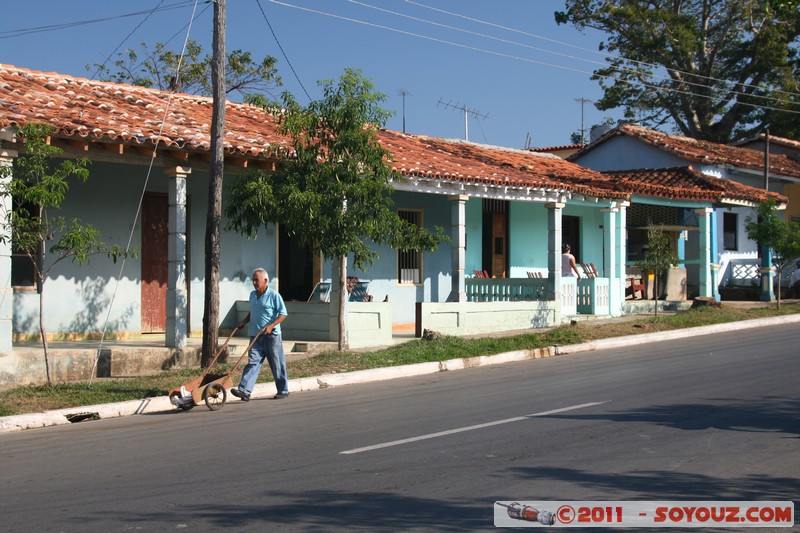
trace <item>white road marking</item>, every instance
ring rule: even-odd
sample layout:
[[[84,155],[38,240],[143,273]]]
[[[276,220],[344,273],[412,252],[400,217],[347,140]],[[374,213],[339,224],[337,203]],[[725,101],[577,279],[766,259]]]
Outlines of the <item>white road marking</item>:
[[[354,454],[389,447],[445,436],[468,431],[490,427],[503,424],[526,420],[531,418],[545,416],[599,405],[610,402],[608,401],[586,403],[542,412],[516,417],[475,425],[434,433],[369,446],[338,452],[341,454]]]

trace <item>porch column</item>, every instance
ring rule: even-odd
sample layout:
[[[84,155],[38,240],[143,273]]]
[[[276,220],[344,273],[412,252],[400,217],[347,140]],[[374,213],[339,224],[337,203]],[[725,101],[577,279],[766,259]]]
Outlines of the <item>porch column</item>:
[[[13,291],[11,281],[11,256],[12,248],[10,228],[5,223],[8,214],[12,208],[12,200],[10,195],[1,195],[0,200],[0,242],[0,281],[0,352],[11,352],[12,348],[13,328]],[[12,178],[11,169],[14,160],[19,153],[15,150],[0,147],[0,167],[7,167],[8,173],[2,180],[0,187],[5,188]],[[5,132],[0,131],[0,141],[5,137]]]
[[[718,223],[718,213],[715,209],[711,214],[710,218],[711,224],[711,230],[710,253],[711,261],[710,265],[711,271],[711,296],[715,298],[716,302],[721,300],[719,292],[719,283],[720,281],[718,277],[719,265],[718,236],[719,238]]]
[[[188,291],[186,275],[186,202],[187,198],[186,187],[186,180],[191,171],[190,167],[175,166],[163,169],[168,178],[168,283],[166,299],[166,322],[165,347],[183,348],[187,345],[188,327]]]
[[[625,300],[625,295],[627,271],[627,203],[618,204],[618,224],[619,234],[617,242],[618,257],[617,268],[617,272],[620,283],[618,287],[618,298],[622,304]]]
[[[617,316],[621,314],[619,291],[615,290],[619,283],[617,263],[617,207],[602,209],[603,217],[604,260],[603,276],[609,279],[609,313],[613,316]]]
[[[558,310],[557,314],[560,315],[561,270],[562,222],[562,211],[565,205],[563,202],[549,202],[544,204],[548,211],[547,215],[548,221],[548,277],[546,299],[555,301]],[[556,316],[556,323],[560,323],[560,316]]]
[[[465,224],[466,214],[465,205],[469,197],[465,195],[452,195],[447,197],[451,204],[451,234],[452,242],[451,249],[452,253],[451,264],[451,291],[447,299],[448,302],[465,302],[467,299],[465,288],[465,259],[466,237]]]
[[[699,296],[704,297],[712,297],[711,259],[711,216],[714,210],[710,208],[695,209],[698,218],[699,228]]]

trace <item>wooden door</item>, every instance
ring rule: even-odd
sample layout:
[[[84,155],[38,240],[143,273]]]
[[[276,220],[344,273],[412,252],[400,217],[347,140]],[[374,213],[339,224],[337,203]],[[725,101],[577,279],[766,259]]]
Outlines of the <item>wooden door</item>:
[[[491,273],[492,277],[506,277],[507,265],[507,251],[508,247],[507,242],[507,237],[508,215],[504,211],[503,213],[492,213],[492,239],[491,243],[492,249],[492,269]]]
[[[163,333],[166,329],[166,300],[168,281],[168,199],[166,195],[146,193],[142,205],[141,244],[141,323],[142,333]]]

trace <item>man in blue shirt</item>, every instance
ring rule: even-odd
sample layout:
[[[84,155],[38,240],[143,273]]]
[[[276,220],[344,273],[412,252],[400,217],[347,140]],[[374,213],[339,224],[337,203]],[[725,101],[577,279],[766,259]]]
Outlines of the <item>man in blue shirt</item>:
[[[283,348],[280,324],[288,315],[284,301],[278,292],[268,287],[269,276],[264,268],[256,268],[251,276],[254,289],[249,296],[250,310],[248,316],[237,326],[241,328],[249,322],[248,333],[252,340],[256,335],[261,334],[249,350],[248,361],[243,370],[242,378],[237,388],[231,389],[231,393],[244,401],[248,401],[266,357],[275,380],[277,392],[273,399],[285,399],[288,395],[286,362]]]

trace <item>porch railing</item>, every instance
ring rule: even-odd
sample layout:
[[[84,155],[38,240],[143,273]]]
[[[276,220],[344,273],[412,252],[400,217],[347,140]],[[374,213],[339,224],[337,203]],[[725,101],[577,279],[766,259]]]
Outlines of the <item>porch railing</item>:
[[[577,282],[577,312],[581,314],[602,315],[610,314],[610,280],[607,278],[583,278]]]
[[[468,302],[528,301],[541,301],[546,299],[547,278],[467,278],[464,283]],[[593,278],[577,280],[576,278],[562,278],[560,294],[562,315],[567,316],[579,313],[584,314],[598,314],[605,315],[610,313],[610,280],[606,278]]]
[[[539,278],[467,278],[464,283],[468,301],[475,302],[506,301],[531,301],[544,300],[546,296],[546,289],[547,279]]]

